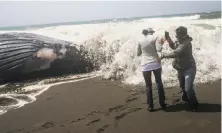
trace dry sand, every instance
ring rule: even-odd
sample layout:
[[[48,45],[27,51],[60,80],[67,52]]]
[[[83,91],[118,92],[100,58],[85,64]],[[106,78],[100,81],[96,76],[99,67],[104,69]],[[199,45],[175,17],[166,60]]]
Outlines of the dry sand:
[[[158,110],[159,107],[157,99],[157,90],[153,91],[155,99],[155,112],[147,112],[146,97],[142,88],[123,85],[118,81],[108,81],[95,78],[82,81],[54,86],[44,93],[37,97],[36,101],[21,108],[7,112],[7,113],[0,116],[0,133],[217,133],[221,132],[221,82],[219,81],[209,84],[197,85],[196,88],[197,95],[200,103],[200,106],[197,112],[190,112],[186,111],[186,106],[179,101],[180,97],[180,91],[179,87],[167,88],[165,90],[168,107],[166,111]]]

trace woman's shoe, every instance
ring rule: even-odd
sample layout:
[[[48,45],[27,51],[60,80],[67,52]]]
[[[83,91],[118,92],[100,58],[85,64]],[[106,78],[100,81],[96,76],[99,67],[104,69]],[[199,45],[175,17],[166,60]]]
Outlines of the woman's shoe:
[[[192,111],[195,112],[196,112],[199,104],[198,102],[192,106]]]
[[[196,112],[199,104],[197,101],[197,103],[190,105],[188,111]]]
[[[150,112],[153,112],[153,107],[148,107],[148,109],[146,109]]]

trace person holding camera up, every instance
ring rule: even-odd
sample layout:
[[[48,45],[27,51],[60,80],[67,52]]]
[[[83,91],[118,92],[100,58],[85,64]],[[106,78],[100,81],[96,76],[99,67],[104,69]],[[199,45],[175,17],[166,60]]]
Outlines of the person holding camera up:
[[[160,57],[161,59],[166,58],[174,58],[173,65],[173,67],[177,70],[179,83],[183,93],[182,96],[182,100],[188,103],[189,105],[189,110],[193,111],[197,111],[196,110],[198,106],[198,100],[197,100],[194,88],[194,81],[196,73],[196,64],[194,58],[192,54],[192,45],[191,43],[192,39],[187,33],[187,28],[182,26],[181,26],[176,29],[176,35],[177,41],[175,42],[172,41],[169,35],[169,32],[165,32],[165,38],[168,43],[169,43],[169,47],[173,49],[173,51],[169,53],[162,53]]]

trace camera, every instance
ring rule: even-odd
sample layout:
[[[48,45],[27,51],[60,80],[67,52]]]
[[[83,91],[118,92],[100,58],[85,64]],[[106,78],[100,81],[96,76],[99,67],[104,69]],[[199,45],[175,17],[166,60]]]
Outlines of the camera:
[[[170,38],[169,33],[170,32],[165,31],[165,38]]]

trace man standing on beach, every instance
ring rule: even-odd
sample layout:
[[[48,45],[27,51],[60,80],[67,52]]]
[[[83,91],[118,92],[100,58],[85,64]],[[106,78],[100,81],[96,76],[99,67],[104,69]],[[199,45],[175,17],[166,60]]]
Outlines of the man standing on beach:
[[[182,26],[181,26],[176,29],[176,35],[177,41],[174,43],[171,39],[168,32],[165,32],[165,38],[168,42],[171,49],[172,47],[173,51],[169,53],[164,53],[161,55],[161,59],[164,58],[174,58],[173,65],[173,66],[178,72],[178,79],[183,93],[182,98],[182,100],[188,103],[192,111],[195,111],[198,105],[198,101],[196,97],[195,91],[193,86],[195,85],[193,83],[195,78],[196,72],[196,64],[192,54],[192,45],[191,43],[192,39],[187,33],[187,28]]]

